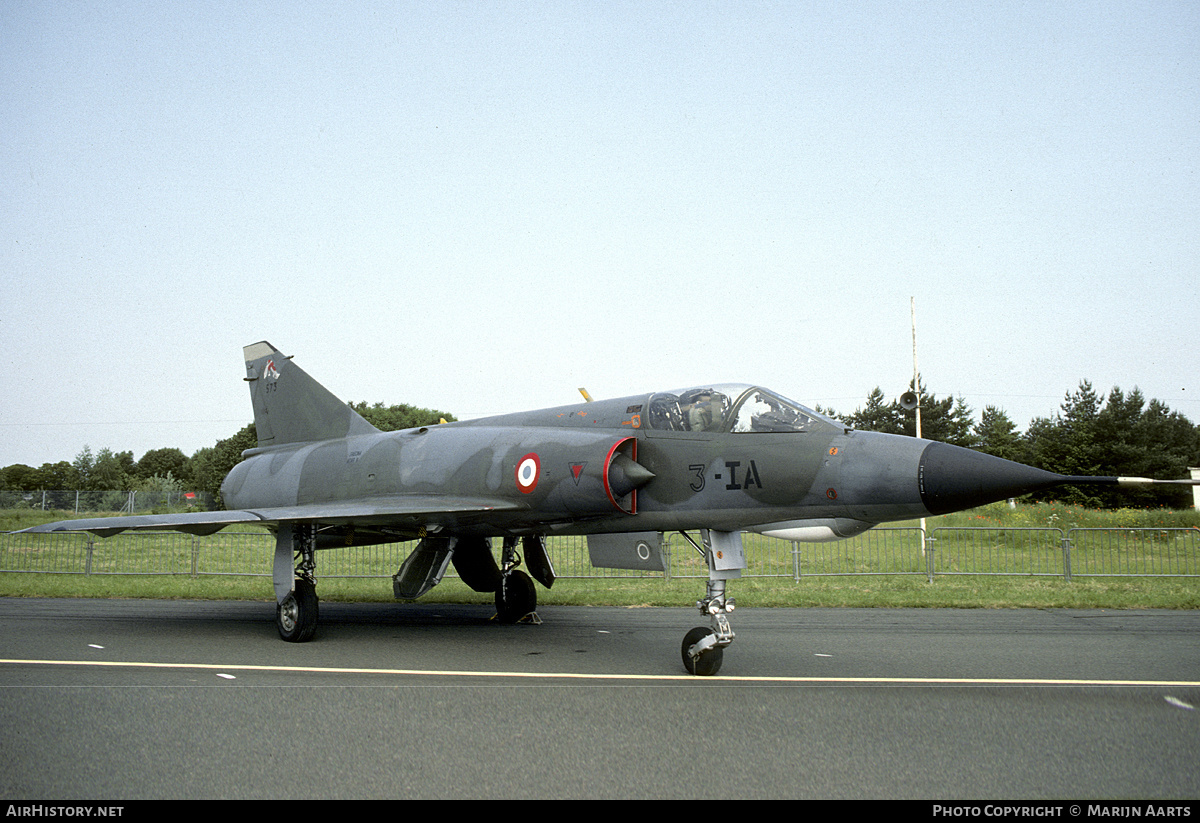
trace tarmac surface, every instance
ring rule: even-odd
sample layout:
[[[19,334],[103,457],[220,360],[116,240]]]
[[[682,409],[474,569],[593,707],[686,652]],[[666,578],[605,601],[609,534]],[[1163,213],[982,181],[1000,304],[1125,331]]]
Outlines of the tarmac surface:
[[[1127,798],[1151,800],[1200,799],[1200,612],[1062,610],[741,609],[730,616],[736,638],[717,678],[688,677],[678,649],[686,630],[703,623],[694,609],[549,607],[539,610],[541,625],[495,625],[490,606],[322,603],[316,639],[303,645],[278,640],[271,603],[0,598],[0,797],[47,800],[170,798],[888,798],[962,800]]]

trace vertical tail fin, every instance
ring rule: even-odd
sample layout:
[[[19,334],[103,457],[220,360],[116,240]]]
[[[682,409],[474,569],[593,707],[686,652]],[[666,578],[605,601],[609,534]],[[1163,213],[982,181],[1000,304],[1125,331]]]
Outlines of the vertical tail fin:
[[[263,341],[244,347],[244,355],[258,440],[259,447],[334,439],[352,435],[374,433],[378,430],[316,381],[268,342]]]

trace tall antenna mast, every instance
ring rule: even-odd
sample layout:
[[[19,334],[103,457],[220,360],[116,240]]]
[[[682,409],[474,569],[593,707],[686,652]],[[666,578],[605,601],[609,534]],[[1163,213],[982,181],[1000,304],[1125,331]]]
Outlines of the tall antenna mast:
[[[914,371],[913,386],[913,392],[916,397],[915,418],[915,431],[917,439],[922,439],[921,410],[921,402],[917,353],[917,344],[915,314],[915,295],[910,300],[910,308],[913,348],[913,367]],[[926,529],[926,519],[922,517],[919,522],[922,537],[921,546],[922,557],[926,557],[926,537],[928,533]]]
[[[913,360],[914,377],[913,378],[913,391],[917,398],[917,404],[915,410],[915,432],[918,439],[922,439],[922,432],[920,394],[919,375],[917,355],[917,342],[915,316],[915,297],[910,297],[910,305],[912,332]]]

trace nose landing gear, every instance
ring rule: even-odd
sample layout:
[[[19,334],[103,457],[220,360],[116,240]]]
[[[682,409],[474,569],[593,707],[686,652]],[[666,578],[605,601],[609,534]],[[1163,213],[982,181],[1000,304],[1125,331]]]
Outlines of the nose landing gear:
[[[735,635],[730,626],[727,614],[735,609],[735,600],[726,597],[726,580],[740,577],[741,569],[746,567],[740,532],[719,532],[704,530],[702,534],[703,549],[684,532],[684,537],[704,555],[709,568],[706,596],[695,604],[701,613],[710,617],[711,627],[695,627],[685,635],[681,647],[681,655],[684,667],[691,674],[701,676],[714,676],[722,665],[724,648],[732,643]]]

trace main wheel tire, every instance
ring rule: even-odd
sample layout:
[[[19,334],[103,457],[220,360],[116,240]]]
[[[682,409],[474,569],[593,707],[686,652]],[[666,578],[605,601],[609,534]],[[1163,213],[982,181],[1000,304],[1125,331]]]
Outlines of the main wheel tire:
[[[509,573],[496,590],[495,601],[498,621],[504,623],[515,623],[526,615],[536,610],[537,602],[536,591],[532,580],[524,571],[517,570]]]
[[[702,652],[694,659],[689,653],[691,647],[708,635],[716,635],[709,627],[695,627],[685,635],[681,647],[681,654],[684,666],[689,674],[700,676],[711,676],[716,674],[719,670],[723,661],[723,647],[715,646]]]
[[[319,607],[314,584],[309,581],[298,579],[295,583],[295,587],[277,607],[277,628],[281,638],[289,642],[306,642],[314,636],[317,624]]]

